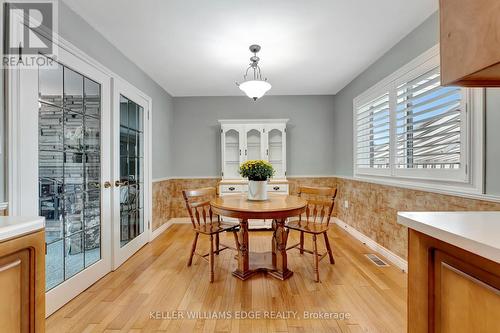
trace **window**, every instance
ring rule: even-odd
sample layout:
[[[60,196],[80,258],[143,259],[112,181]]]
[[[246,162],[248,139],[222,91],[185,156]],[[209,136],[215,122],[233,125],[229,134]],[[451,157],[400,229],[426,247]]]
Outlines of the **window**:
[[[439,182],[451,187],[456,186],[466,189],[478,190],[480,186],[482,156],[481,150],[482,141],[482,90],[440,86],[439,49],[435,47],[402,68],[363,94],[354,99],[354,173],[356,177],[383,177],[387,181],[398,179],[398,183],[419,184],[426,183],[427,186]],[[479,147],[477,152],[473,152],[474,147]],[[479,162],[476,157],[481,157]]]

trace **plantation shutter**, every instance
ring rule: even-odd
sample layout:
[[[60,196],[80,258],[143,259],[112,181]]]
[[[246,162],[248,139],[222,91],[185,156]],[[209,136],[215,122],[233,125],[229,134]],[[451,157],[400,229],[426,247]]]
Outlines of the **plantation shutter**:
[[[440,87],[440,74],[438,67],[412,80],[398,85],[396,92],[396,118],[395,125],[396,141],[395,164],[396,168],[411,169],[459,169],[461,165],[461,124],[464,113],[462,99],[462,90],[458,87]]]
[[[356,141],[357,149],[356,164],[358,169],[390,169],[390,115],[389,92],[386,92],[357,108],[356,113]]]

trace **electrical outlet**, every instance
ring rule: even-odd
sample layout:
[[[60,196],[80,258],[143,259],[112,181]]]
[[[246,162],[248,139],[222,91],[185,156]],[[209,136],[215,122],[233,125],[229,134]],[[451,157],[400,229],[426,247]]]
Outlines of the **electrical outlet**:
[[[348,209],[349,208],[349,204],[348,200],[345,200],[344,203],[344,208]]]

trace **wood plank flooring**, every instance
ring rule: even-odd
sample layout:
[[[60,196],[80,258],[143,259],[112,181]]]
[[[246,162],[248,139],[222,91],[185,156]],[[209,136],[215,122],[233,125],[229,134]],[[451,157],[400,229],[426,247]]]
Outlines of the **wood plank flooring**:
[[[186,266],[193,234],[189,224],[173,226],[152,242],[143,248],[117,270],[107,275],[46,320],[47,332],[269,332],[406,332],[406,274],[393,266],[380,268],[371,263],[363,254],[373,252],[335,225],[329,233],[336,264],[331,266],[325,258],[320,264],[321,283],[314,283],[312,257],[306,254],[300,255],[298,251],[289,252],[289,267],[295,274],[284,282],[261,274],[243,282],[233,277],[231,273],[236,267],[235,252],[227,250],[216,256],[215,283],[208,283],[208,264],[196,256],[191,267]],[[271,247],[271,233],[267,231],[250,232],[250,246],[252,251],[269,251]],[[329,314],[331,319],[305,319],[306,314],[317,316]],[[198,243],[199,249],[208,249],[208,243],[204,236]],[[220,241],[233,244],[232,235],[223,235]],[[298,233],[291,232],[289,242],[295,243],[298,239]],[[306,236],[306,246],[311,247],[311,240]]]

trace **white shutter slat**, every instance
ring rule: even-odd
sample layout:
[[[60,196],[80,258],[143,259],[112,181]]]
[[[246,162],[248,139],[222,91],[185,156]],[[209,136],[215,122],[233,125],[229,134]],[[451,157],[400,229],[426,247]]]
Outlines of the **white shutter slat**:
[[[356,145],[357,149],[356,154],[356,166],[360,168],[389,169],[390,165],[390,148],[389,144],[390,134],[390,116],[389,93],[384,92],[356,109]]]
[[[395,162],[397,168],[413,169],[438,168],[454,169],[461,167],[461,126],[463,114],[462,95],[461,87],[444,87],[440,86],[439,68],[435,68],[409,82],[399,85],[397,89],[396,118],[396,139]]]

